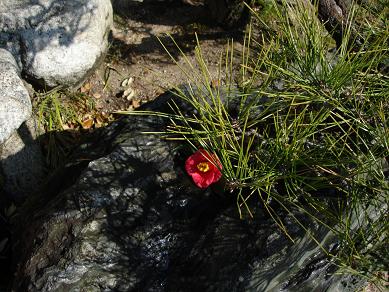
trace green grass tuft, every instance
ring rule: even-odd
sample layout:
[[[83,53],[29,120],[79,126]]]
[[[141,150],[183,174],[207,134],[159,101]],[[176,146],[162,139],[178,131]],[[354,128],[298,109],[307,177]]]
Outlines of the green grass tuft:
[[[312,220],[324,226],[338,238],[339,248],[331,253],[323,246],[323,250],[334,259],[341,271],[357,273],[370,279],[377,278],[388,266],[388,217],[389,185],[388,181],[389,161],[389,78],[387,74],[388,54],[388,30],[386,25],[366,23],[360,35],[354,31],[358,6],[353,6],[343,29],[343,39],[340,47],[336,48],[335,43],[317,17],[317,7],[305,1],[286,2],[266,1],[271,7],[266,10],[273,13],[274,21],[270,23],[268,13],[265,19],[254,13],[256,25],[248,27],[243,51],[239,52],[241,58],[237,71],[234,47],[232,40],[220,57],[219,76],[212,76],[203,57],[199,42],[195,52],[197,63],[193,65],[176,44],[187,66],[182,66],[168,53],[186,75],[188,86],[175,88],[175,95],[195,110],[187,113],[175,103],[170,104],[174,114],[139,112],[130,114],[156,114],[170,119],[170,126],[161,133],[171,139],[184,140],[195,150],[200,147],[217,154],[223,166],[222,173],[226,182],[225,191],[236,197],[237,210],[241,218],[253,215],[255,205],[260,203],[287,236],[292,240],[279,214],[280,208],[292,215],[296,212],[304,213]],[[309,233],[309,228],[296,218],[296,223]],[[364,40],[363,45],[355,43],[357,37]],[[259,31],[257,25],[266,31]]]

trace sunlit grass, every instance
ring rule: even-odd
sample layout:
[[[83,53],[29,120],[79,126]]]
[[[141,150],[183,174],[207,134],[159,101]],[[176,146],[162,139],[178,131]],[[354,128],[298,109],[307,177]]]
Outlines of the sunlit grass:
[[[53,169],[57,168],[64,162],[72,147],[75,141],[75,137],[70,134],[65,136],[64,131],[69,130],[75,131],[83,126],[83,122],[82,117],[85,112],[93,113],[95,106],[94,101],[89,97],[81,93],[65,91],[58,87],[46,92],[36,92],[36,96],[33,107],[37,115],[41,138],[42,145],[46,156],[46,161],[48,166]]]

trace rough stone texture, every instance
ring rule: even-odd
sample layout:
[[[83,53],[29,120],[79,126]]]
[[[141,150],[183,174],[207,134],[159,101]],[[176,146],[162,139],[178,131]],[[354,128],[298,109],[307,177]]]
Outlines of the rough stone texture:
[[[3,49],[0,49],[0,145],[7,139],[8,139],[12,132],[18,129],[21,124],[31,116],[31,103],[29,95],[23,84],[23,83],[19,76],[19,68],[12,54]]]
[[[108,35],[112,22],[112,9],[110,0],[71,0],[67,1],[59,0],[0,0],[0,161],[0,169],[5,180],[4,190],[14,198],[25,195],[28,191],[32,192],[37,185],[43,172],[41,155],[38,145],[33,140],[26,127],[19,129],[20,125],[31,116],[31,104],[28,92],[19,76],[21,70],[30,82],[36,82],[46,87],[52,87],[60,85],[74,86],[81,82],[107,50]]]
[[[15,200],[23,198],[37,190],[45,175],[45,160],[38,142],[37,137],[39,133],[36,121],[32,118],[22,124],[17,131],[12,134],[10,138],[0,146],[0,172],[3,176],[2,185],[3,190],[7,195]]]
[[[34,81],[49,87],[60,85],[72,86],[80,82],[94,66],[107,49],[107,40],[112,21],[112,9],[110,0],[71,0],[67,1],[57,0],[41,0],[37,1],[23,0],[0,0],[0,47],[5,48],[14,54],[27,76]]]
[[[294,246],[257,204],[253,220],[240,220],[236,208],[234,195],[218,194],[211,190],[201,191],[194,186],[182,168],[188,153],[155,135],[142,135],[141,131],[155,131],[161,129],[162,121],[155,117],[140,117],[132,116],[121,120],[105,130],[96,137],[97,143],[86,144],[75,156],[74,160],[56,174],[42,192],[40,197],[32,198],[20,212],[24,217],[18,219],[17,223],[21,230],[14,233],[20,235],[15,246],[16,276],[13,282],[13,291],[281,291],[354,291],[355,286],[347,287],[354,279],[334,276],[332,265],[313,242],[294,222],[289,214],[281,214],[289,233],[297,240]],[[314,224],[310,223],[301,214],[295,213],[300,220],[311,226],[311,230],[326,247],[332,242],[332,236]]]

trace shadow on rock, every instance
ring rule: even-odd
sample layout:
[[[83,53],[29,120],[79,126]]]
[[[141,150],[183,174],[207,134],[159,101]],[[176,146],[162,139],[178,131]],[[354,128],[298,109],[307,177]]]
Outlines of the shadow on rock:
[[[109,0],[97,1],[73,0],[64,2],[59,0],[29,1],[24,0],[8,1],[3,2],[0,29],[0,46],[11,52],[14,56],[27,80],[41,86],[52,87],[60,85],[70,86],[79,82],[91,69],[97,61],[104,53],[107,46],[107,39],[112,19],[112,8]]]
[[[254,206],[254,219],[240,220],[234,198],[229,194],[216,194],[210,188],[204,191],[196,188],[182,168],[188,153],[179,149],[177,144],[163,140],[158,135],[141,133],[158,131],[165,126],[164,120],[151,116],[131,116],[122,119],[96,134],[95,141],[84,145],[75,152],[72,160],[59,170],[45,187],[25,204],[14,223],[17,227],[17,240],[13,247],[16,255],[14,259],[15,276],[12,287],[12,291],[69,291],[74,290],[105,291],[325,291],[336,279],[329,274],[331,264],[307,234],[294,222],[294,216],[311,229],[325,245],[332,241],[327,231],[320,228],[298,213],[291,214],[280,210],[279,214],[291,236],[296,239],[296,245],[292,243],[258,205]],[[165,95],[161,103],[170,99]]]

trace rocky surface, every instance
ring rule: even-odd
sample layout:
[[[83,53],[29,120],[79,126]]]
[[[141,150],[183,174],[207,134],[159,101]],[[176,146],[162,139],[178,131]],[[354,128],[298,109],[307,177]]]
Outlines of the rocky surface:
[[[75,155],[73,161],[60,170],[37,196],[28,201],[15,222],[19,228],[14,251],[16,255],[15,277],[12,287],[13,291],[256,291],[354,291],[353,277],[333,276],[334,268],[317,246],[294,222],[290,214],[281,214],[287,228],[296,241],[293,245],[260,206],[255,207],[255,218],[240,220],[237,211],[233,194],[216,194],[211,188],[204,191],[196,188],[183,170],[185,158],[190,154],[155,135],[144,135],[141,131],[155,131],[163,128],[163,121],[155,117],[130,116],[122,119],[100,133],[96,138],[97,142],[84,145]],[[295,213],[298,218],[309,225],[324,246],[331,247],[332,235],[304,218],[301,214]],[[155,102],[158,109],[164,104],[162,99]]]
[[[31,115],[31,103],[29,95],[20,77],[21,73],[29,82],[38,84],[46,88],[58,86],[75,86],[84,80],[87,75],[104,55],[108,45],[108,36],[113,18],[110,0],[73,0],[69,1],[55,0],[0,0],[0,169],[3,182],[1,186],[5,192],[15,198],[32,192],[39,183],[42,172],[42,155],[37,144],[33,141],[36,137],[32,128],[19,128]]]
[[[31,118],[22,124],[17,131],[12,134],[0,147],[0,172],[3,176],[1,186],[4,193],[9,197],[16,201],[24,198],[38,189],[46,174],[45,160],[41,148],[37,139],[40,132],[39,131],[37,123],[33,118]]]
[[[112,23],[112,8],[109,0],[74,0],[70,1],[48,0],[31,1],[27,0],[0,0],[0,46],[12,52],[28,78],[45,86],[50,87],[61,85],[71,86],[80,83],[103,55],[107,48],[109,31]]]
[[[11,53],[3,49],[0,49],[0,144],[4,143],[9,137],[24,121],[28,119],[31,114],[31,103],[29,95],[19,75],[20,73],[20,69]]]

